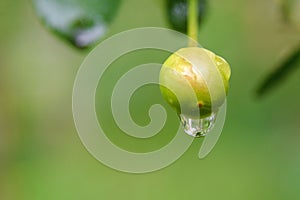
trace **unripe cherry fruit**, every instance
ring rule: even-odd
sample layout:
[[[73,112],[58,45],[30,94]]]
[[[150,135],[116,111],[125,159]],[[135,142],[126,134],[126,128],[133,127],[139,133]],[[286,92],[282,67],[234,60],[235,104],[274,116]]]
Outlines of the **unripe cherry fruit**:
[[[221,106],[224,102],[227,94],[231,72],[229,64],[221,57],[216,55],[212,52],[203,48],[197,47],[186,47],[188,48],[183,48],[172,54],[164,63],[160,72],[160,89],[163,97],[176,111],[179,115],[183,115],[188,118],[195,119],[202,119],[211,116],[214,112],[212,108],[216,109]]]

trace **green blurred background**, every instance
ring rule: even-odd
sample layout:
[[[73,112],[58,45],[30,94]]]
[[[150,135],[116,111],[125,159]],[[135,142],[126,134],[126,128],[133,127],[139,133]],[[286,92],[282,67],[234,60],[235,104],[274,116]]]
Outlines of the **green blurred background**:
[[[44,28],[35,15],[30,2],[18,0],[0,0],[0,200],[35,200],[120,199],[226,199],[230,200],[277,199],[300,199],[300,168],[299,101],[300,70],[296,71],[279,87],[263,99],[255,99],[255,89],[264,77],[289,51],[300,39],[300,33],[282,24],[279,11],[275,0],[210,0],[208,13],[199,33],[200,43],[205,47],[226,58],[232,68],[231,86],[228,98],[227,117],[224,129],[220,139],[211,154],[203,160],[199,160],[197,155],[203,139],[195,140],[187,152],[171,166],[152,173],[136,175],[119,172],[105,166],[93,158],[80,142],[72,119],[72,89],[77,70],[88,51],[81,52],[57,38]],[[164,145],[171,139],[178,125],[178,121],[174,113],[161,98],[157,86],[144,86],[132,98],[130,108],[137,123],[142,125],[150,122],[147,113],[150,104],[159,102],[166,105],[169,117],[166,126],[159,135],[144,141],[125,136],[115,125],[106,105],[109,99],[110,90],[118,77],[136,64],[154,61],[161,62],[166,58],[166,54],[149,50],[131,54],[117,61],[103,79],[105,83],[97,98],[105,98],[97,105],[99,109],[98,115],[101,122],[110,133],[109,137],[120,146],[126,149],[139,152],[152,150]],[[124,0],[108,36],[131,28],[149,26],[169,27],[164,12],[164,3],[160,0]],[[153,98],[145,98],[150,94]]]

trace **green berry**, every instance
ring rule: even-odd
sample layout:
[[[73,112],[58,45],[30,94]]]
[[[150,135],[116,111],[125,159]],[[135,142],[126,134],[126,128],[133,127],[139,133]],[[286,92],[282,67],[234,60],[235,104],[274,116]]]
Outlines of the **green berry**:
[[[224,103],[228,90],[229,81],[231,73],[230,66],[224,59],[210,51],[203,48],[195,47],[187,47],[179,50],[170,56],[164,63],[160,72],[160,87],[163,98],[176,110],[178,114],[183,114],[192,118],[203,118],[212,114],[212,103],[214,108],[218,108]],[[212,96],[209,91],[214,91]],[[191,88],[194,93],[193,95],[191,92]],[[183,109],[185,113],[181,113]],[[196,95],[196,102],[195,103],[195,97]],[[184,109],[180,108],[184,107]]]

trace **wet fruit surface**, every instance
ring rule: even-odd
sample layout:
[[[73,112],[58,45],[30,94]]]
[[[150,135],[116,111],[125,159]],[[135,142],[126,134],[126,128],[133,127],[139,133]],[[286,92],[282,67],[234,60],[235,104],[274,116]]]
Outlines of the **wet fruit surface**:
[[[164,98],[178,113],[195,119],[208,117],[212,114],[213,108],[215,109],[219,107],[224,103],[228,90],[228,84],[231,72],[229,65],[224,59],[216,55],[210,51],[203,48],[193,47],[189,47],[187,48],[182,48],[170,56],[164,63],[160,73],[160,77],[161,91]],[[190,88],[192,88],[192,94]]]

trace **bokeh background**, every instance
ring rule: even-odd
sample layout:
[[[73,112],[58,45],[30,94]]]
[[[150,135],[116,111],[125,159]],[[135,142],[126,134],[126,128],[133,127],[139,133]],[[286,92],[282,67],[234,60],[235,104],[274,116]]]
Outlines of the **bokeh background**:
[[[200,199],[223,200],[283,199],[296,200],[300,198],[300,148],[299,101],[300,70],[296,71],[284,82],[271,93],[260,99],[255,97],[255,89],[267,73],[275,67],[300,40],[300,32],[282,23],[279,10],[275,0],[210,0],[208,13],[199,33],[200,44],[226,58],[232,67],[231,87],[228,98],[228,106],[226,123],[220,139],[211,154],[203,160],[199,160],[197,155],[203,139],[195,140],[187,152],[177,161],[169,167],[152,173],[136,175],[119,172],[105,166],[93,158],[82,145],[76,131],[72,116],[72,89],[77,70],[88,52],[78,50],[53,35],[43,27],[35,14],[30,1],[14,0],[0,0],[0,200],[35,200],[120,199]],[[157,86],[144,86],[132,98],[130,109],[137,123],[142,125],[150,122],[146,112],[151,104],[159,102],[166,106],[169,116],[166,126],[160,134],[146,141],[131,138],[125,135],[116,126],[106,105],[109,105],[109,95],[116,80],[125,72],[136,64],[154,61],[161,62],[167,57],[166,53],[148,50],[131,54],[117,61],[105,76],[97,94],[97,106],[100,123],[104,125],[112,141],[125,149],[140,152],[156,149],[165,144],[171,139],[178,125],[177,117],[161,98]],[[165,14],[164,2],[160,0],[127,0],[124,1],[107,37],[115,33],[132,28],[148,26],[169,27]]]

